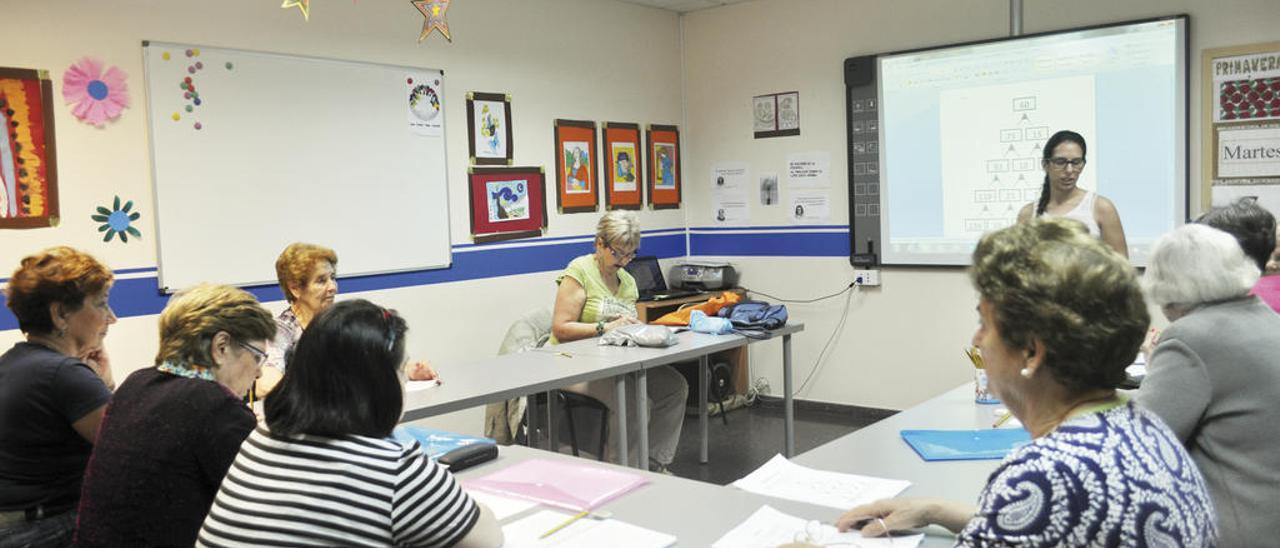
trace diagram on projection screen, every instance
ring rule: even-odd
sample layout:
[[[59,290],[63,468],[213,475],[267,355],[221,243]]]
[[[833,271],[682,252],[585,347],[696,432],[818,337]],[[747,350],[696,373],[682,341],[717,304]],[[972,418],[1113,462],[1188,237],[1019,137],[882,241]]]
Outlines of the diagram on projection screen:
[[[1095,85],[1092,75],[1031,81],[1022,83],[944,90],[940,95],[941,169],[945,238],[976,238],[986,232],[1014,224],[1020,208],[1039,199],[1044,178],[1041,162],[1043,145],[1052,133],[1061,129],[1072,129],[1089,139],[1095,134]],[[1078,178],[1078,185],[1087,190],[1095,190],[1094,171],[1086,168]],[[1095,163],[1097,153],[1091,148],[1086,155],[1090,163]]]

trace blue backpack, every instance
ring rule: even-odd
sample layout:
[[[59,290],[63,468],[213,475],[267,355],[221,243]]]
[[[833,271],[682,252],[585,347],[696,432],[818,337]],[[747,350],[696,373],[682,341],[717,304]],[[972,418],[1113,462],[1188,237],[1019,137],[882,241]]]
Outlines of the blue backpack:
[[[788,313],[785,305],[776,305],[761,301],[744,301],[735,305],[726,307],[719,310],[718,315],[727,319],[733,324],[735,333],[754,338],[767,338],[771,335],[767,332],[785,325],[788,318]]]

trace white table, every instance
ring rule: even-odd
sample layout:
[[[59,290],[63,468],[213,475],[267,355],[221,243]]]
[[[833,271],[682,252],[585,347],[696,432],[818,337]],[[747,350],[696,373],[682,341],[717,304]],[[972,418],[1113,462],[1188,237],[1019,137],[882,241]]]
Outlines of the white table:
[[[677,334],[678,344],[667,348],[601,346],[595,338],[581,340],[537,349],[537,353],[609,360],[631,360],[637,367],[632,373],[636,379],[636,405],[640,462],[634,464],[641,468],[647,466],[648,444],[648,408],[642,395],[647,392],[647,369],[695,359],[699,360],[698,402],[707,402],[708,382],[708,359],[711,354],[770,339],[754,339],[738,335],[712,335],[686,331]],[[783,355],[784,427],[783,454],[789,457],[794,453],[794,425],[791,335],[804,330],[804,323],[791,323],[771,332],[774,337],[782,336]],[[708,412],[705,403],[699,407],[699,425],[701,437],[700,463],[708,463]],[[626,409],[623,403],[615,413],[619,437],[619,455],[627,455],[626,426]],[[618,395],[620,402],[626,402],[620,384]]]

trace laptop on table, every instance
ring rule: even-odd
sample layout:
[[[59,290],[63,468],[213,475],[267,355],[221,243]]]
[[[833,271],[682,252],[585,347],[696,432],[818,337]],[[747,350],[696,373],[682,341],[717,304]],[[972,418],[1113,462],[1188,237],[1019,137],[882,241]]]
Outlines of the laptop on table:
[[[635,279],[639,294],[638,301],[642,302],[678,298],[696,295],[702,293],[698,291],[685,289],[670,289],[667,285],[660,266],[656,256],[636,256],[625,268]]]

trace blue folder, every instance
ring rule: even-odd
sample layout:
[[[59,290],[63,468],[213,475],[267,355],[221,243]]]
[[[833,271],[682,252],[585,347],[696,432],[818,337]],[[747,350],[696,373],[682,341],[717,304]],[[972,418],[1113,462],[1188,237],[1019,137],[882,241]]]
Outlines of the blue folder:
[[[971,460],[1003,459],[1012,449],[1030,442],[1030,434],[1024,428],[1006,428],[1002,429],[967,430],[901,430],[901,437],[926,461]]]
[[[472,436],[417,426],[397,426],[393,432],[393,437],[403,442],[415,440],[420,443],[425,454],[433,460],[437,460],[441,456],[455,449],[472,445],[481,444],[495,445],[496,441],[489,438]]]

